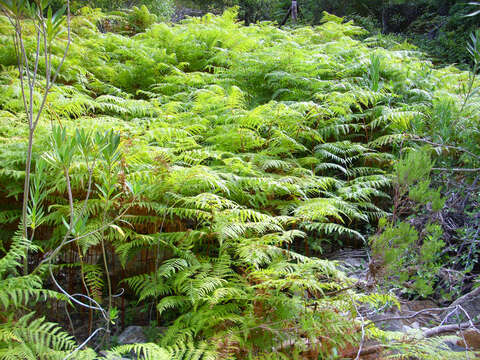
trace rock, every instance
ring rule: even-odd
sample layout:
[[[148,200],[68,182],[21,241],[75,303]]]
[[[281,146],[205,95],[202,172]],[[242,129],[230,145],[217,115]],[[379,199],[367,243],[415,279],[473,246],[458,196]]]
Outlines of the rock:
[[[104,358],[110,360],[128,360],[130,359],[122,357],[109,355],[107,351],[100,351],[100,353],[98,353],[102,356],[102,360]]]
[[[406,333],[409,333],[413,331],[413,328],[409,326],[405,325],[403,325],[403,327],[402,331]]]
[[[377,325],[376,326],[383,330],[402,332],[418,332],[422,327],[426,328],[430,320],[436,319],[427,313],[421,314],[413,318],[407,318],[412,314],[425,309],[434,308],[439,307],[435,304],[427,301],[410,301],[408,302],[403,302],[401,309],[394,307],[387,309],[383,309],[381,313],[370,315],[372,316],[366,316]],[[395,318],[402,317],[405,319],[388,320],[380,321],[384,319]]]
[[[417,314],[418,316],[404,320],[409,326],[415,329],[426,328],[430,328],[432,323],[436,323],[442,320],[437,316],[439,312],[425,312]],[[423,310],[435,308],[439,308],[438,304],[428,300],[414,300],[412,301],[407,301],[402,303],[402,313],[404,316],[408,316]]]
[[[403,332],[405,331],[404,327],[404,323],[400,320],[389,320],[381,321],[390,318],[399,316],[399,314],[396,310],[395,312],[384,313],[382,314],[378,314],[368,317],[370,321],[373,321],[378,328],[382,330],[387,331]]]
[[[128,344],[141,343],[145,343],[147,342],[147,338],[141,326],[129,326],[119,335],[117,340],[119,344]]]
[[[465,352],[466,349],[465,348],[458,345],[454,342],[452,341],[448,341],[448,340],[443,343],[447,346],[448,346],[449,349],[454,352]]]
[[[353,278],[360,280],[366,280],[368,269],[368,256],[365,250],[360,250],[350,249],[346,248],[332,253],[326,256],[329,259],[338,261],[340,270],[344,271],[347,275]]]
[[[200,17],[206,14],[205,13],[204,11],[200,10],[193,9],[181,6],[177,6],[175,10],[175,12],[172,18],[173,23],[174,22],[179,22],[184,19],[188,17]]]
[[[469,317],[475,321],[475,319],[480,317],[480,287],[479,287],[467,294],[462,296],[451,304],[450,307],[458,306],[459,305],[468,313]],[[458,323],[457,314],[452,314],[445,323],[448,324],[453,324]],[[447,310],[442,314],[442,318],[446,317],[452,310]],[[465,322],[465,315],[463,311],[459,311],[459,315]]]
[[[465,346],[466,341],[466,344],[470,350],[480,350],[480,331],[474,328],[469,328],[471,329],[464,330],[461,334],[461,338],[457,343],[457,345],[461,346]]]

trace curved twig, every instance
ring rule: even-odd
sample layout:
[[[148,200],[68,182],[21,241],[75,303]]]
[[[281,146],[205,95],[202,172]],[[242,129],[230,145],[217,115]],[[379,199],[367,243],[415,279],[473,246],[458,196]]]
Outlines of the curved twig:
[[[106,329],[102,328],[98,328],[100,329],[95,330],[89,337],[72,352],[65,357],[64,356],[63,360],[67,360],[77,352],[91,340],[98,332],[102,331],[106,331]]]

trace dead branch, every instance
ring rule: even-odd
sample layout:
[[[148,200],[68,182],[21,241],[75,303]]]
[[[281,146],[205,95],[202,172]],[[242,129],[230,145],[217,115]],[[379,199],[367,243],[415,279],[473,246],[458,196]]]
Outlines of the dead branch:
[[[454,307],[458,305],[460,305],[466,302],[472,300],[470,299],[480,295],[480,287],[479,287],[474,290],[462,296],[453,302],[450,307]],[[446,310],[449,308],[445,309]]]
[[[471,327],[471,325],[469,321],[459,324],[443,325],[432,328],[427,330],[423,332],[423,336],[427,338],[435,336],[446,333],[458,331],[467,329]]]
[[[418,142],[422,142],[430,145],[439,147],[443,147],[447,149],[457,150],[458,151],[463,152],[477,159],[480,159],[480,156],[477,155],[466,149],[462,147],[444,144],[433,142],[429,140],[422,138],[416,137],[412,137],[409,140]]]
[[[480,172],[480,168],[432,168],[433,171],[442,171],[449,172],[447,171],[456,172]]]
[[[413,318],[423,313],[436,312],[445,311],[458,308],[455,306],[450,306],[452,307],[444,308],[430,308],[421,310],[414,313],[410,315],[402,316],[391,317],[380,319],[371,322],[377,323],[394,320],[404,320]]]

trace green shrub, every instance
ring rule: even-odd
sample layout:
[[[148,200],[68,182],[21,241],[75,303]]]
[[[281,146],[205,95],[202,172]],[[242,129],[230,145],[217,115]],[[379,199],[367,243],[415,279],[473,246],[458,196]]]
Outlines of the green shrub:
[[[82,217],[70,234],[71,238],[52,270],[55,274],[70,270],[86,285],[75,282],[72,287],[101,301],[112,316],[114,290],[129,286],[131,303],[147,309],[142,320],[158,319],[158,325],[167,328],[160,345],[148,344],[115,347],[114,354],[144,353],[146,359],[175,359],[186,353],[197,358],[238,358],[266,359],[277,346],[278,357],[292,358],[291,354],[312,353],[312,358],[331,359],[358,345],[365,329],[365,338],[377,338],[375,327],[361,326],[355,304],[369,297],[380,309],[392,296],[372,294],[364,296],[332,261],[317,258],[327,245],[361,244],[381,217],[386,217],[393,200],[396,210],[395,222],[381,222],[381,233],[371,239],[374,258],[383,259],[384,274],[398,274],[393,285],[409,286],[414,294],[429,295],[440,262],[441,232],[434,220],[415,227],[407,216],[443,207],[443,199],[429,176],[433,166],[429,150],[419,151],[411,138],[428,135],[431,141],[451,134],[428,124],[467,125],[473,139],[479,131],[478,118],[459,111],[460,120],[449,121],[463,100],[460,86],[469,76],[453,68],[438,69],[405,44],[357,40],[365,31],[332,15],[324,17],[323,25],[285,30],[271,24],[241,26],[233,9],[222,15],[188,19],[176,26],[160,23],[135,37],[99,32],[91,22],[100,13],[86,11],[73,19],[75,37],[57,83],[52,89],[35,138],[34,157],[37,164],[42,157],[51,163],[43,172],[34,170],[46,194],[31,201],[28,223],[35,230],[40,209],[44,220],[32,243],[48,255],[65,236],[70,218]],[[17,226],[19,215],[17,200],[23,192],[26,128],[18,73],[6,64],[0,70],[0,236]],[[109,251],[103,262],[81,263],[88,251],[98,251],[99,246]],[[465,166],[465,158],[445,151],[444,157],[457,166]],[[2,23],[0,36],[3,45],[11,39],[12,29]],[[420,345],[405,341],[409,358],[433,359],[411,352]],[[63,130],[52,149],[51,139],[53,123]],[[128,273],[108,265],[114,253]],[[53,59],[60,58],[64,40],[55,41]],[[115,141],[100,142],[106,130],[115,132]],[[10,289],[10,273],[0,274],[5,289]],[[37,100],[45,82],[41,81],[32,96]],[[24,44],[30,49],[36,40],[30,35]],[[93,179],[92,189],[85,198],[90,173]],[[479,111],[480,105],[472,101],[468,111]],[[12,242],[7,238],[0,246],[7,249]],[[68,162],[53,161],[60,153]],[[438,103],[443,96],[455,104]],[[150,19],[140,10],[139,19]],[[22,345],[11,340],[6,346]],[[92,322],[101,316],[94,312]],[[393,352],[392,341],[385,341]]]
[[[438,272],[442,268],[441,251],[446,245],[441,238],[443,234],[441,227],[436,224],[428,224],[423,230],[421,236],[413,226],[406,222],[400,222],[395,225],[384,220],[380,224],[382,230],[381,234],[371,237],[370,242],[372,250],[372,255],[378,265],[379,270],[375,275],[378,279],[382,279],[383,285],[388,284],[403,288],[405,292],[426,297],[433,293]]]
[[[441,196],[440,189],[432,188],[430,175],[433,165],[428,150],[424,148],[418,151],[409,151],[395,166],[393,219],[389,221],[382,219],[379,224],[379,234],[371,237],[370,242],[373,257],[377,264],[373,275],[401,287],[410,293],[426,297],[434,292],[436,277],[443,264],[440,253],[446,243],[442,240],[443,232],[441,226],[432,221],[427,223],[422,229],[415,228],[410,222],[398,219],[407,215],[420,213],[423,207],[429,207],[434,213],[442,210],[445,204],[445,199]]]
[[[134,6],[132,10],[129,14],[127,18],[128,24],[129,26],[133,27],[133,31],[136,33],[144,31],[156,22],[157,18],[155,14],[150,13],[148,8],[144,4],[139,8]]]
[[[128,9],[132,9],[135,7],[140,8],[145,5],[149,10],[151,12],[157,16],[159,21],[169,21],[174,13],[174,0],[102,0],[74,0],[72,4],[72,9],[75,10],[82,8],[80,7],[88,6],[92,8],[100,8],[105,11],[111,11]],[[55,0],[54,6],[60,6],[63,0]]]
[[[175,5],[174,0],[140,0],[137,6],[144,5],[154,14],[157,16],[159,21],[169,21],[172,17],[174,13]]]

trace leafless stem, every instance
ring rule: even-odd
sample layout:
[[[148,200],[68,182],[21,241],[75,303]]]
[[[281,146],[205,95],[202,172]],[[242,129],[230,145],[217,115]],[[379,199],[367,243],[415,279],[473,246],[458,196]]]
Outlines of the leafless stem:
[[[444,311],[452,309],[456,309],[456,305],[455,307],[441,308],[430,308],[421,310],[414,313],[410,315],[404,316],[391,317],[375,320],[375,323],[396,320],[404,320],[414,318],[423,313],[436,312]]]
[[[447,171],[456,172],[480,172],[480,168],[432,168],[433,171],[444,171],[449,172]]]
[[[76,337],[75,336],[75,330],[72,319],[71,318],[70,314],[68,310],[68,303],[66,302],[64,302],[65,312],[67,316],[72,333],[72,336]]]
[[[106,331],[106,329],[102,328],[98,328],[100,329],[95,330],[89,337],[72,352],[62,359],[65,360],[66,360],[70,358],[84,346],[99,332],[102,331]]]
[[[470,328],[471,326],[470,322],[466,322],[459,324],[443,325],[432,328],[427,330],[423,332],[423,336],[427,338],[431,337],[445,333],[452,332],[460,330],[462,330]]]
[[[362,333],[361,340],[359,346],[358,351],[356,355],[355,360],[359,360],[361,355],[362,355],[362,351],[364,346],[365,340],[365,321],[364,317],[359,310],[357,305],[354,300],[351,296],[351,300],[356,312],[360,317],[361,321],[361,329]]]
[[[96,306],[91,306],[76,299],[75,296],[69,294],[58,282],[55,277],[53,273],[52,266],[50,263],[49,270],[51,278],[55,285],[59,290],[61,292],[70,300],[75,303],[86,308],[90,308],[94,310],[99,310],[102,314],[103,317],[107,320],[108,320],[108,315],[107,317],[106,312],[100,305],[100,304],[93,299],[89,298],[88,300],[92,302]],[[83,297],[87,297],[87,296],[82,294],[82,296]],[[76,296],[80,296],[81,294],[77,294]]]
[[[106,229],[117,222],[118,221],[123,217],[124,217],[130,208],[131,207],[127,207],[121,214],[116,217],[111,221],[97,229],[77,237],[75,237],[67,241],[64,245],[80,240],[89,236],[93,235]]]
[[[422,138],[414,137],[415,138],[410,138],[409,140],[417,142],[421,142],[434,146],[443,147],[449,149],[457,150],[458,151],[463,152],[479,160],[480,160],[480,156],[477,155],[464,148],[456,146],[444,144],[436,143],[426,139]]]
[[[27,116],[29,127],[29,132],[26,158],[24,186],[22,209],[22,222],[21,222],[23,237],[28,240],[28,230],[27,213],[30,190],[31,168],[34,136],[40,117],[47,101],[48,95],[65,61],[71,42],[71,25],[70,0],[67,0],[67,23],[68,31],[67,42],[62,59],[57,67],[53,79],[51,75],[51,53],[52,49],[47,45],[47,34],[45,22],[41,7],[37,7],[37,12],[33,20],[36,33],[36,47],[34,57],[34,66],[31,70],[27,52],[24,43],[22,23],[23,16],[21,12],[17,13],[9,13],[6,9],[2,9],[6,14],[15,31],[14,36],[14,45],[17,61],[23,104]],[[40,107],[37,110],[35,116],[34,99],[34,93],[37,81],[39,68],[39,61],[42,51],[41,44],[43,38],[43,53],[45,58],[46,78],[46,85]],[[24,259],[24,273],[28,274],[28,249],[27,247]]]
[[[67,191],[69,203],[70,213],[70,228],[73,228],[74,222],[74,206],[73,197],[70,179],[69,171],[68,167],[65,167],[64,172],[65,170],[65,176],[67,187]]]

